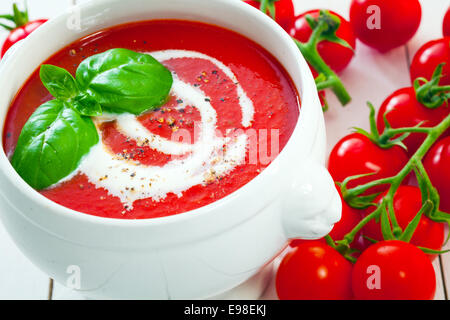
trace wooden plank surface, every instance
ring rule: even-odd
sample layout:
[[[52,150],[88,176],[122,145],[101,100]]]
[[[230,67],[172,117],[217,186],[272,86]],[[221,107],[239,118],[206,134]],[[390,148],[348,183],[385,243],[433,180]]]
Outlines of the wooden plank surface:
[[[443,18],[447,9],[450,5],[450,0],[437,1],[421,0],[422,6],[423,16],[426,20],[426,23],[422,23],[418,31],[411,41],[409,41],[406,47],[407,55],[409,59],[408,64],[410,64],[415,54],[422,45],[430,40],[437,39],[442,37],[442,24]],[[442,255],[437,259],[433,263],[435,267],[436,275],[438,279],[437,286],[436,299],[443,300],[449,300],[450,280],[450,253]],[[444,250],[450,250],[450,242],[445,246]]]
[[[445,296],[446,300],[450,300],[450,253],[448,253],[440,256],[440,261],[442,272],[443,288],[444,286],[445,292]],[[450,250],[450,244],[446,244],[448,245],[444,248],[447,250]]]
[[[49,292],[49,280],[48,276],[38,269],[20,252],[12,241],[1,223],[0,224],[0,299],[47,299]],[[31,19],[51,17],[66,9],[72,0],[28,0]],[[13,0],[0,0],[0,13],[10,13],[12,9]],[[8,33],[1,30],[0,35],[0,42],[2,44]]]
[[[341,108],[334,97],[329,93],[330,110],[326,115],[328,139],[328,151],[332,148],[338,140],[349,132],[348,128],[353,126],[368,127],[367,118],[369,110],[365,107],[366,101],[371,101],[375,106],[379,106],[384,99],[396,89],[409,85],[408,66],[409,60],[419,47],[427,41],[441,36],[441,29],[442,17],[450,4],[450,0],[422,0],[423,14],[422,24],[417,34],[406,47],[399,48],[387,54],[382,55],[358,42],[356,56],[347,70],[342,74],[342,78],[349,90],[353,98],[352,103],[345,108]],[[31,264],[20,252],[10,239],[3,227],[0,224],[0,299],[47,299],[49,292],[49,280],[46,275]],[[68,8],[76,0],[29,0],[31,18],[51,17]],[[442,256],[434,262],[437,278],[437,290],[436,299],[445,299],[449,295],[444,291],[450,289],[450,253]],[[295,0],[296,12],[300,13],[312,8],[326,8],[336,11],[348,19],[348,9],[350,0],[341,0],[337,1],[325,0],[306,1]],[[55,283],[52,294],[54,299],[79,299],[83,297]],[[0,13],[9,12],[13,0],[0,0]],[[272,283],[265,295],[264,299],[276,299],[276,293]],[[0,42],[6,37],[6,32],[0,32]],[[78,0],[78,2],[84,2],[89,0]]]

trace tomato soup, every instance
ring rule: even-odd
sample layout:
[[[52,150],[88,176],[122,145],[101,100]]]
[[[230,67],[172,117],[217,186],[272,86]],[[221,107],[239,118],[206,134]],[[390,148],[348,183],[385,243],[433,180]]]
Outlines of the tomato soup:
[[[124,48],[151,55],[171,71],[174,80],[167,102],[161,107],[138,116],[126,113],[118,115],[105,114],[93,118],[100,140],[82,160],[77,171],[54,185],[39,192],[52,201],[79,212],[102,217],[128,219],[156,218],[178,214],[207,205],[230,194],[249,182],[265,169],[286,144],[296,125],[300,111],[298,94],[286,71],[266,50],[252,41],[236,33],[214,26],[193,22],[162,20],[121,25],[85,37],[58,52],[44,63],[61,67],[74,74],[79,64],[88,57],[113,48]],[[13,153],[22,128],[33,112],[43,103],[52,99],[36,71],[24,85],[10,107],[3,135],[4,149],[9,158]]]

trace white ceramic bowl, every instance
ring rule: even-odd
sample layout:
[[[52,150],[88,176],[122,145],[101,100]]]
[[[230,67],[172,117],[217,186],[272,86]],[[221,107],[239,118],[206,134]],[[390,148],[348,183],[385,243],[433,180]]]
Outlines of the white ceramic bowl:
[[[287,145],[273,163],[257,177],[239,190],[216,202],[188,213],[162,218],[143,220],[121,220],[101,218],[75,212],[50,201],[28,186],[13,169],[2,150],[0,156],[1,213],[4,225],[18,246],[31,261],[57,281],[65,285],[73,272],[80,272],[80,291],[85,295],[96,298],[206,298],[223,293],[246,281],[272,260],[286,245],[289,238],[315,239],[324,236],[340,218],[341,202],[332,180],[324,166],[325,150],[325,130],[322,112],[313,78],[306,63],[288,34],[267,16],[241,1],[221,0],[99,0],[80,5],[81,29],[68,28],[78,10],[66,12],[51,20],[21,43],[2,62],[0,68],[0,120],[2,131],[8,108],[15,95],[29,76],[44,60],[65,46],[82,37],[107,27],[128,22],[155,19],[179,19],[205,22],[233,30],[257,42],[273,54],[289,73],[302,99],[302,104],[299,121]]]

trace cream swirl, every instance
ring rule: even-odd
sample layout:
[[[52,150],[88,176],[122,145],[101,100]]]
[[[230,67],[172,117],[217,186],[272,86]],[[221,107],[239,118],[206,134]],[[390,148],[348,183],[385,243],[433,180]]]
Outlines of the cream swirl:
[[[163,166],[147,166],[133,160],[125,160],[112,153],[102,142],[100,129],[100,142],[92,148],[88,155],[83,159],[77,172],[81,172],[87,176],[89,181],[99,188],[104,188],[112,195],[118,197],[127,209],[131,209],[135,200],[151,198],[156,201],[163,199],[169,192],[181,196],[183,192],[194,186],[207,183],[211,176],[222,177],[244,162],[247,150],[248,138],[245,133],[232,138],[217,135],[217,114],[210,102],[210,98],[200,89],[182,81],[173,73],[174,82],[170,94],[181,99],[187,104],[197,108],[201,116],[200,133],[198,140],[193,144],[169,140],[151,132],[140,123],[134,115],[128,114],[100,116],[94,119],[97,125],[107,121],[116,120],[118,130],[127,137],[138,142],[144,139],[149,147],[165,154],[175,156],[186,155],[181,158],[174,158]],[[250,127],[254,116],[254,106],[239,83],[231,69],[216,59],[198,52],[181,50],[165,50],[149,53],[161,62],[172,59],[187,58],[208,60],[218,67],[221,71],[235,83],[240,105],[242,112],[242,127]]]

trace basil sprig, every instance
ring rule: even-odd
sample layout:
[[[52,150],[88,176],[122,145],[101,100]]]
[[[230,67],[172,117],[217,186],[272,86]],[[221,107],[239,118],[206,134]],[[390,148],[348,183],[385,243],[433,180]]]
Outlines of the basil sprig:
[[[45,103],[38,107],[24,126],[19,137],[17,145],[11,161],[14,168],[29,185],[38,190],[47,188],[74,172],[82,159],[99,140],[99,135],[91,117],[101,115],[104,110],[114,113],[126,113],[139,114],[158,107],[166,101],[173,81],[170,71],[149,55],[135,52],[125,49],[114,49],[92,56],[83,61],[77,69],[75,79],[67,70],[51,65],[42,65],[40,71],[41,82],[56,99]]]

